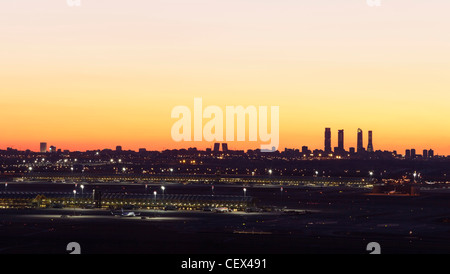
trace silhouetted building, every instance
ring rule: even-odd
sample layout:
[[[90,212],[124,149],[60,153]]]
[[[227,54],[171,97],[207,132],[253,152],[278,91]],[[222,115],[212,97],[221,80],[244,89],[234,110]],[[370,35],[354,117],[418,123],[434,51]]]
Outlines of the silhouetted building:
[[[331,143],[331,130],[330,128],[326,128],[325,131],[325,150],[324,148],[325,153],[330,153],[332,152]]]
[[[52,153],[56,153],[57,151],[56,147],[54,146],[50,146],[49,152]]]
[[[344,130],[339,130],[338,133],[338,152],[343,153],[341,152],[345,151],[344,146]]]
[[[219,152],[220,150],[220,143],[215,143],[214,146],[214,150],[213,151],[215,152]]]
[[[116,146],[116,150],[117,152],[121,152],[122,150],[122,146]]]
[[[431,158],[435,157],[434,156],[434,150],[430,149],[428,153],[428,157]]]
[[[360,129],[358,129],[357,142],[357,153],[360,153],[364,151],[363,140],[363,131]]]
[[[423,150],[423,155],[422,155],[424,159],[427,159],[428,157],[428,150],[424,149],[426,150]]]
[[[411,150],[407,149],[405,152],[405,158],[409,159],[410,157],[411,159]]]
[[[228,152],[228,144],[226,143],[222,143],[222,151],[224,152]]]
[[[356,152],[355,148],[354,147],[350,147],[349,149],[349,153],[351,154],[355,154]]]
[[[367,151],[370,152],[374,152],[373,143],[372,135],[372,131],[369,131],[368,134],[368,144]]]
[[[308,147],[309,146],[302,146],[302,154],[305,156],[310,156],[311,152]]]
[[[411,158],[414,159],[416,158],[416,150],[415,149],[411,149]]]
[[[46,153],[47,151],[47,143],[45,142],[41,142],[40,145],[40,152],[42,153]]]

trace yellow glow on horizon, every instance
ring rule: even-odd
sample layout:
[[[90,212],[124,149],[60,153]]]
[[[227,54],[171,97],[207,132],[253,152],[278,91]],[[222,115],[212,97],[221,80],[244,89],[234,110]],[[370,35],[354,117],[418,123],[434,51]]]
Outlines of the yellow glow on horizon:
[[[214,144],[203,142],[176,143],[171,139],[170,130],[174,120],[169,117],[172,107],[179,105],[193,106],[193,97],[203,97],[204,106],[276,106],[280,107],[280,150],[306,145],[313,149],[323,149],[324,127],[332,128],[332,147],[337,146],[337,130],[345,129],[345,148],[356,147],[356,134],[358,127],[364,130],[364,145],[367,146],[367,130],[373,130],[375,150],[396,150],[401,154],[406,149],[433,149],[440,154],[450,154],[450,128],[446,125],[449,116],[450,57],[448,53],[450,38],[447,34],[449,2],[423,3],[400,0],[395,3],[385,3],[378,9],[368,8],[364,1],[342,2],[327,0],[307,3],[270,1],[197,1],[195,6],[180,0],[153,2],[136,0],[133,4],[113,0],[106,3],[82,1],[80,8],[68,8],[64,1],[58,4],[45,0],[34,3],[19,0],[0,2],[0,17],[4,23],[0,25],[0,96],[0,150],[8,147],[37,150],[41,140],[62,149],[79,150],[110,148],[121,145],[126,149],[146,148],[152,150],[193,147],[208,148]],[[257,149],[260,143],[229,143],[230,149]]]

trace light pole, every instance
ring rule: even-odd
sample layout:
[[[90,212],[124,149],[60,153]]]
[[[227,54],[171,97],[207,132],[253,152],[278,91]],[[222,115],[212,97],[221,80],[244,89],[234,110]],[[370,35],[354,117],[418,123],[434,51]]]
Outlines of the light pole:
[[[82,192],[82,197],[84,193],[83,189],[84,191],[84,185],[80,185]]]
[[[280,190],[280,197],[281,203],[282,205],[283,195],[283,187],[281,187]]]
[[[244,196],[245,197],[246,197],[246,193],[247,189],[245,188],[243,188]]]
[[[7,190],[7,185],[9,184],[5,183],[5,193]]]
[[[163,199],[165,196],[165,186],[161,186],[161,187],[163,194]]]
[[[74,196],[74,216],[75,214],[75,199],[76,195],[76,191],[74,188],[73,192]]]

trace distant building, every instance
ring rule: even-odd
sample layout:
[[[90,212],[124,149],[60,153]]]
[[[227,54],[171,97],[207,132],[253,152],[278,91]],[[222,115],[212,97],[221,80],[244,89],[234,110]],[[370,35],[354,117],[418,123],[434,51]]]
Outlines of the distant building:
[[[46,153],[47,151],[47,143],[45,142],[41,142],[40,145],[40,152],[42,153]]]
[[[407,149],[405,152],[405,158],[409,159],[410,157],[411,159],[411,150]]]
[[[364,151],[363,140],[363,131],[360,129],[358,129],[357,134],[357,153],[360,153]]]
[[[139,153],[142,154],[146,153],[147,152],[146,148],[139,148]]]
[[[356,149],[354,147],[350,147],[349,149],[349,153],[351,154],[355,154],[356,153]]]
[[[411,149],[411,158],[414,159],[416,158],[416,150],[415,149]]]
[[[368,144],[367,151],[370,152],[374,152],[373,144],[372,131],[369,131],[368,134]]]
[[[325,131],[325,150],[324,148],[325,153],[330,153],[332,152],[331,143],[331,130],[330,128],[326,128]]]
[[[430,158],[434,158],[434,150],[430,149],[428,152],[428,157]]]
[[[213,151],[215,152],[219,152],[220,150],[220,143],[215,143],[214,146],[214,150]]]
[[[341,152],[345,151],[344,144],[344,130],[339,130],[338,133],[338,152],[343,153]]]
[[[50,146],[49,152],[52,153],[56,153],[57,151],[56,147],[54,146]]]
[[[428,150],[424,149],[426,150],[423,150],[423,155],[422,155],[424,159],[427,159],[428,157]]]
[[[222,143],[222,151],[224,152],[228,152],[228,144],[226,143]]]
[[[116,151],[118,152],[122,152],[122,146],[116,146]]]

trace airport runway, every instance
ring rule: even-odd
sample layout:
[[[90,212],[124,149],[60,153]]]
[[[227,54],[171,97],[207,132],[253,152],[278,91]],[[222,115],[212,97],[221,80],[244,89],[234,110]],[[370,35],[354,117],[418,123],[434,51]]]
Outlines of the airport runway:
[[[78,242],[82,248],[82,253],[159,254],[329,254],[347,253],[367,254],[366,246],[370,242],[379,242],[383,253],[423,253],[427,254],[450,253],[450,197],[448,192],[427,192],[418,197],[369,196],[366,190],[346,188],[288,188],[283,197],[278,196],[277,190],[270,188],[255,189],[251,191],[261,204],[285,205],[290,208],[310,211],[306,215],[286,214],[281,212],[265,213],[220,213],[197,211],[168,211],[136,210],[141,216],[131,217],[112,216],[109,210],[80,210],[60,209],[18,210],[0,210],[0,253],[68,253],[66,247],[69,242]],[[170,189],[174,192],[180,191],[201,194],[210,188],[178,186]],[[218,189],[224,193],[226,189]],[[115,186],[121,191],[121,186]]]

